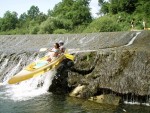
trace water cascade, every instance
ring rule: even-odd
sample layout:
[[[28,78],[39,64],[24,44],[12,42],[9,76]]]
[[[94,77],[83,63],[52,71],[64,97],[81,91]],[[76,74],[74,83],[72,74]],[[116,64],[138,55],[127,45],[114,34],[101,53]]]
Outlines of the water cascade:
[[[137,32],[133,38],[128,42],[129,43],[124,46],[131,46],[129,45],[133,44],[134,41],[141,32]]]
[[[55,77],[56,71],[55,69],[54,69],[44,74],[19,83],[17,84],[11,85],[7,84],[7,81],[13,76],[26,66],[29,62],[35,61],[38,59],[39,55],[39,54],[36,53],[30,54],[32,56],[28,56],[27,53],[22,53],[24,54],[14,54],[10,55],[2,54],[0,57],[0,64],[2,65],[0,69],[2,81],[1,85],[4,85],[0,87],[5,87],[3,91],[0,93],[1,97],[14,100],[14,101],[27,100],[32,98],[36,96],[42,95],[43,94],[48,93],[49,86],[51,85],[54,75]]]

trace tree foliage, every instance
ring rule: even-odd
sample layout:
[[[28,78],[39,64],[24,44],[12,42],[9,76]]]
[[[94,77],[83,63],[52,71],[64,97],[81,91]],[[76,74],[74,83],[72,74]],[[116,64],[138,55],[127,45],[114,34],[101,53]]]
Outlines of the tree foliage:
[[[114,20],[116,19],[112,18],[108,17],[110,16],[104,16],[106,17],[102,17],[93,21],[84,31],[85,32],[90,32],[88,33],[95,32],[109,32],[120,31],[121,29],[119,25],[118,27],[118,23],[115,21]]]
[[[1,19],[0,17],[0,34],[44,34],[61,33],[59,34],[66,33],[72,33],[93,32],[114,31],[122,31],[129,30],[131,21],[134,17],[136,29],[137,28],[142,30],[142,23],[144,19],[146,22],[146,27],[150,26],[150,20],[149,22],[150,14],[150,0],[98,0],[98,4],[100,7],[99,15],[100,13],[101,17],[94,19],[92,17],[90,11],[89,2],[90,4],[91,0],[62,0],[62,1],[55,5],[54,9],[49,9],[47,14],[42,13],[37,6],[31,6],[27,12],[25,12],[18,17],[18,14],[15,12],[7,11]]]
[[[90,12],[89,4],[89,0],[64,0],[58,4],[54,7],[54,10],[50,12],[51,14],[50,16],[59,18],[64,20],[65,19],[69,22],[70,20],[70,25],[74,27],[82,24],[87,24],[91,22],[92,20],[92,18]]]
[[[38,7],[36,6],[31,6],[31,7],[27,12],[28,17],[31,19],[36,19],[38,16],[40,12]]]
[[[100,7],[101,5],[100,13],[106,14],[107,11],[107,13],[116,14],[120,12],[125,12],[131,14],[138,10],[141,10],[143,13],[144,9],[141,9],[141,6],[147,6],[145,7],[146,11],[148,7],[149,10],[148,4],[150,4],[150,1],[148,0],[110,0],[106,2],[103,0],[98,0]]]
[[[0,19],[0,29],[1,31],[5,31],[9,30],[14,29],[16,28],[18,21],[17,14],[18,13],[14,12],[7,11],[4,15],[4,17]]]

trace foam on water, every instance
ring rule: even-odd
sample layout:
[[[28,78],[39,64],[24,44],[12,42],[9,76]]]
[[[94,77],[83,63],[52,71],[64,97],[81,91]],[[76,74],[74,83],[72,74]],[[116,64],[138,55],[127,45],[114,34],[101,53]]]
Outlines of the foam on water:
[[[124,101],[125,104],[136,105],[141,105],[150,106],[150,104],[149,103],[145,103],[133,102]]]
[[[16,66],[12,68],[8,74],[7,74],[3,80],[3,84],[7,84],[7,82],[9,79],[11,77],[15,74],[19,67],[21,62],[22,62],[22,59],[21,59]]]
[[[50,85],[51,85],[53,78],[54,77],[56,72],[55,70],[52,70],[42,75],[38,76],[34,78],[29,79],[25,81],[20,82],[19,84],[9,85],[9,84],[5,86],[5,89],[0,95],[4,94],[3,95],[3,99],[10,99],[16,101],[22,101],[31,99],[37,96],[41,96],[40,95],[48,93],[47,91],[48,91]]]

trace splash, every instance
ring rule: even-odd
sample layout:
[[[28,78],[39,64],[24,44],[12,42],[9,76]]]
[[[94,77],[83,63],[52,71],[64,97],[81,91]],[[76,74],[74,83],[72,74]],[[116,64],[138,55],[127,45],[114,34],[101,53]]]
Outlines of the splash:
[[[135,105],[139,105],[150,106],[150,104],[149,103],[145,103],[133,102],[124,101],[125,104]]]
[[[26,54],[16,55],[15,53],[14,55],[3,58],[1,63],[2,65],[0,68],[0,72],[5,72],[1,78],[3,83],[0,83],[0,98],[6,99],[10,99],[15,101],[19,101],[28,100],[41,95],[49,93],[48,92],[49,87],[52,83],[53,77],[55,76],[56,72],[56,70],[54,69],[39,76],[29,79],[25,81],[23,81],[17,84],[13,84],[13,85],[8,84],[8,80],[14,75],[20,71],[20,70],[24,68],[26,63],[29,59],[30,62],[31,60],[36,62],[39,58],[39,56],[37,55],[32,55],[28,57],[26,57]]]
[[[12,68],[8,74],[7,74],[3,80],[3,83],[4,85],[8,83],[7,82],[10,78],[11,77],[14,75],[19,68],[20,66],[21,61],[22,63],[22,59],[21,59],[16,66]]]
[[[23,101],[28,100],[41,95],[49,93],[47,92],[48,90],[50,85],[51,85],[53,78],[54,77],[56,72],[55,70],[52,70],[44,74],[34,78],[32,78],[28,80],[22,82],[18,84],[12,85],[6,85],[5,96],[5,98],[10,99],[16,101]]]

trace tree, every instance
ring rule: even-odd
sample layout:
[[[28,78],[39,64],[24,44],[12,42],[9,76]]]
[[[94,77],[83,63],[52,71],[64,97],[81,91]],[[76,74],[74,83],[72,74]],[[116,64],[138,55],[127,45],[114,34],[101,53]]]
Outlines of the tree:
[[[116,14],[120,12],[125,12],[131,14],[136,10],[136,5],[138,1],[139,0],[110,0],[107,2],[104,1],[106,0],[100,0],[98,1],[99,3],[100,8],[101,6],[100,13],[106,14],[107,13]]]
[[[34,6],[30,6],[32,7],[27,11],[27,15],[28,15],[30,19],[36,19],[38,16],[40,12],[38,7],[33,5]]]
[[[141,0],[143,1],[139,1],[136,5],[137,6],[136,9],[136,13],[144,13],[145,16],[148,16],[150,13],[150,1],[148,0]]]
[[[100,14],[104,14],[104,15],[109,13],[110,11],[109,12],[110,8],[110,2],[106,2],[105,0],[98,0],[98,5],[101,7],[99,12]]]
[[[72,10],[71,14],[72,12],[72,20],[74,25],[77,26],[83,24],[87,24],[91,22],[92,20],[91,14],[90,11],[89,4],[90,0],[77,0],[73,5]]]
[[[99,7],[100,5],[101,7],[104,3],[104,0],[98,0]]]
[[[19,20],[18,27],[21,28],[22,26],[22,29],[25,24],[26,24],[27,20],[28,17],[26,13],[24,13],[20,15]]]
[[[51,16],[53,14],[53,10],[48,9],[50,10],[48,10],[48,15],[46,16]]]
[[[37,23],[39,23],[39,24],[44,21],[48,18],[48,16],[41,12],[41,14],[40,12],[36,19]]]
[[[120,8],[121,7],[120,9],[125,12],[130,13],[130,14],[134,12],[136,8],[136,2],[137,4],[138,0],[125,0],[127,1],[121,0]]]
[[[73,26],[74,27],[79,25],[86,24],[90,23],[92,20],[91,14],[90,11],[89,4],[90,0],[62,0],[62,2],[61,2],[56,5],[55,6],[53,10],[49,10],[49,15],[53,17],[61,19],[62,24],[60,24],[61,26],[56,26],[59,28],[63,29],[62,27],[63,24],[63,28],[65,26],[65,28],[72,28],[73,27],[69,27],[70,26]],[[68,27],[67,27],[66,25],[68,25]],[[68,24],[66,23],[69,22]],[[64,21],[65,20],[67,21]]]
[[[4,15],[4,16],[1,20],[1,26],[0,27],[1,31],[5,31],[13,29],[15,29],[18,22],[17,12],[16,14],[16,12],[12,12],[12,13],[9,11],[7,11]]]
[[[21,21],[25,21],[27,18],[28,17],[26,13],[24,13],[20,15],[19,20]]]
[[[106,2],[103,2],[99,0],[100,1],[99,4],[100,8],[101,6],[100,13],[101,14],[108,14],[109,12],[110,3]]]

